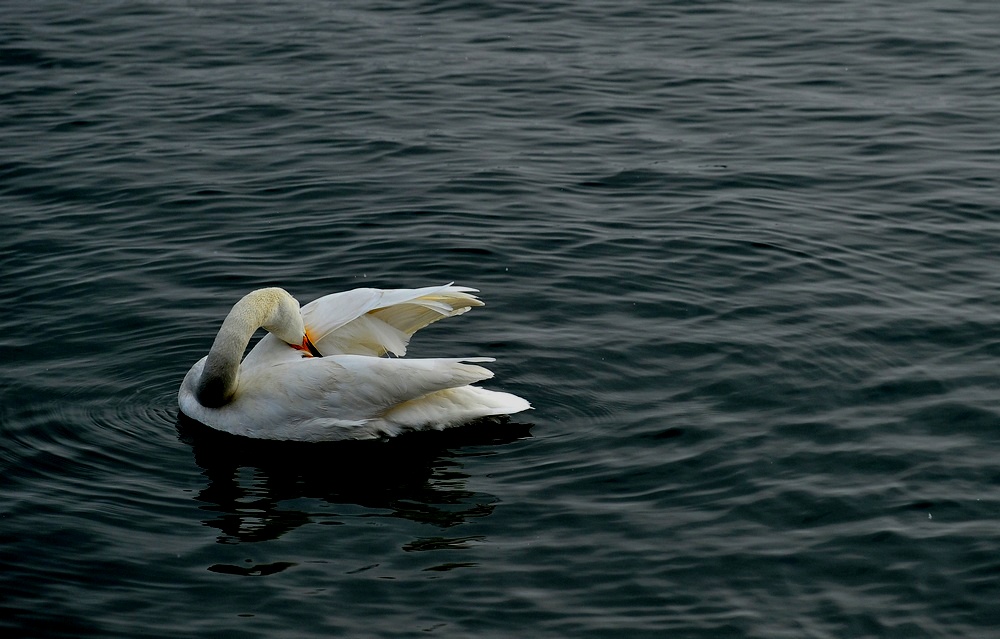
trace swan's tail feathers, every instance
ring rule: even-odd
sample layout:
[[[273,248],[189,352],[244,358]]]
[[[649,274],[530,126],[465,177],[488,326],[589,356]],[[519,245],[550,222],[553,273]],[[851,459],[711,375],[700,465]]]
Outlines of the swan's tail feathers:
[[[474,386],[463,386],[434,392],[398,405],[383,416],[384,421],[395,424],[404,429],[434,428],[441,429],[466,423],[484,417],[514,414],[532,408],[527,401],[513,394],[485,389]]]
[[[399,356],[404,355],[410,338],[417,330],[441,319],[465,313],[474,306],[482,306],[483,302],[474,295],[476,289],[450,285],[397,290],[359,289],[321,298],[303,307],[302,311],[310,339],[322,355],[351,354],[380,356],[389,353]]]

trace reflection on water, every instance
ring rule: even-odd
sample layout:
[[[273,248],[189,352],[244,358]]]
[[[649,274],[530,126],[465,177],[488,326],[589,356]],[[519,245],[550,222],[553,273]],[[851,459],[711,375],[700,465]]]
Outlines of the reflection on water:
[[[192,447],[196,462],[203,470],[208,484],[197,494],[201,509],[211,514],[203,523],[219,530],[218,543],[232,544],[273,540],[306,523],[338,524],[337,515],[324,509],[303,510],[303,499],[321,500],[326,504],[356,505],[384,516],[397,517],[448,528],[462,523],[469,518],[491,515],[494,506],[483,503],[482,495],[467,491],[460,456],[491,454],[489,450],[474,448],[505,444],[530,436],[531,425],[489,420],[443,431],[406,434],[389,440],[311,443],[252,440],[215,431],[180,415],[177,426],[180,438]],[[428,542],[418,540],[411,544],[413,550],[421,550]]]

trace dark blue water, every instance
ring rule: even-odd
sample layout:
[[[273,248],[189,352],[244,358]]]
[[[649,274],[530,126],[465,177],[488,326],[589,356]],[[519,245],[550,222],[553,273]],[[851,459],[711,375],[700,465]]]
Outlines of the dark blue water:
[[[0,286],[0,627],[5,637],[249,637],[1000,637],[1000,197],[999,4],[988,2],[501,2],[75,2],[6,3],[0,27]],[[277,446],[219,438],[177,418],[175,391],[189,366],[207,352],[221,319],[239,296],[261,285],[282,285],[303,301],[356,286],[406,287],[451,282],[479,288],[488,306],[421,331],[411,346],[413,356],[496,356],[494,387],[526,396],[536,409],[503,426],[365,444]]]

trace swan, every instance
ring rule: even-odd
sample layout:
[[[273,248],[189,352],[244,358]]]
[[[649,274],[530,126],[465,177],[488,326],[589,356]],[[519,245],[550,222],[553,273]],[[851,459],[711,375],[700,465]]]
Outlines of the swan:
[[[185,375],[177,396],[181,413],[216,430],[253,438],[310,442],[388,437],[409,430],[440,429],[463,424],[482,417],[511,414],[532,408],[527,401],[513,394],[484,389],[470,384],[491,378],[494,374],[477,364],[494,361],[490,357],[403,359],[410,337],[419,329],[441,319],[465,313],[473,307],[483,305],[473,288],[449,285],[409,289],[360,288],[321,297],[300,308],[298,301],[282,288],[264,288],[248,293],[233,306],[221,327],[207,356],[195,363]],[[243,359],[243,354],[258,327],[268,332]]]

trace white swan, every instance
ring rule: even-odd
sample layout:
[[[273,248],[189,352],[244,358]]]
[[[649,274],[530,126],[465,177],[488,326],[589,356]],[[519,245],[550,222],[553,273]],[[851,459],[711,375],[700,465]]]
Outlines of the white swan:
[[[282,288],[263,288],[245,295],[227,315],[208,355],[193,365],[182,382],[177,398],[182,413],[214,429],[249,437],[280,440],[319,441],[374,438],[394,435],[405,430],[438,429],[462,424],[481,417],[516,413],[530,408],[529,402],[512,394],[483,389],[469,384],[493,377],[490,371],[473,363],[490,362],[492,358],[438,359],[402,359],[411,334],[437,320],[463,313],[483,303],[473,295],[475,289],[450,285],[413,289],[386,290],[362,288],[324,296],[303,307]],[[269,331],[241,362],[242,356],[254,332],[261,327]]]

